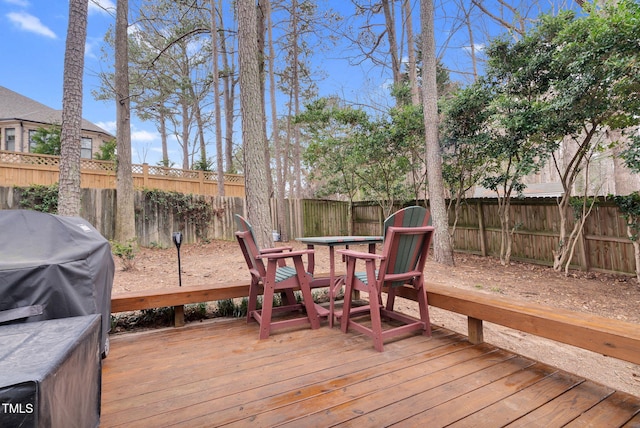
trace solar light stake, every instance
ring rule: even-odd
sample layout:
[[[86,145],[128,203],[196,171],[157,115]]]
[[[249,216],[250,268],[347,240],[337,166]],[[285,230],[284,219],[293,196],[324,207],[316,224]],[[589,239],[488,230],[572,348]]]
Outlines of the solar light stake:
[[[173,235],[173,241],[177,249],[178,263],[179,287],[180,286],[181,288],[181,267],[180,252],[180,248],[182,241],[182,233],[180,232],[174,232]]]

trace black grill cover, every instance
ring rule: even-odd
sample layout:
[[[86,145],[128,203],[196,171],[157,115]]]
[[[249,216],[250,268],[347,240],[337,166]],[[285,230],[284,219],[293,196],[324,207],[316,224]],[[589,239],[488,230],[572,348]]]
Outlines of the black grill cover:
[[[101,361],[98,343],[100,332],[100,315],[95,315],[0,326],[0,427],[46,428],[95,427],[99,426],[101,387]]]
[[[4,324],[11,323],[38,321],[94,314],[102,314],[101,353],[108,353],[108,333],[110,325],[111,293],[115,267],[109,243],[87,220],[76,217],[66,217],[26,210],[0,210],[0,320],[3,311],[14,310],[5,313]],[[7,315],[19,308],[31,308],[33,313],[41,314],[6,321]]]

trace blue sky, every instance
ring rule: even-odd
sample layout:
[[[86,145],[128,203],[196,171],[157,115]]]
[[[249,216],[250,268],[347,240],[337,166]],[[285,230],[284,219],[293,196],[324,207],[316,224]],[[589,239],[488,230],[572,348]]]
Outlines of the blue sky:
[[[68,1],[52,0],[0,0],[0,55],[3,59],[3,65],[0,69],[0,85],[33,99],[55,109],[62,109],[63,64],[68,20]],[[96,74],[104,68],[100,60],[100,48],[104,35],[108,28],[115,20],[115,0],[100,0],[103,10],[90,1],[85,52],[85,66],[83,108],[83,117],[115,135],[115,102],[94,101],[90,91],[97,89],[99,84]],[[152,125],[133,121],[132,126],[132,146],[137,147],[147,147],[155,143],[159,144],[159,138]],[[141,161],[138,153],[133,153],[133,163]],[[154,159],[146,159],[150,163],[155,163]]]
[[[0,0],[0,55],[4,63],[0,70],[0,85],[33,99],[55,109],[62,109],[63,64],[68,18],[68,1],[52,0]],[[115,102],[95,101],[91,93],[100,86],[96,74],[102,70],[109,69],[109,64],[101,64],[100,48],[105,33],[115,21],[115,0],[99,0],[102,9],[90,0],[85,59],[83,117],[115,135]],[[155,164],[161,159],[160,136],[153,124],[140,121],[132,114],[132,162]],[[352,85],[353,73],[339,72],[327,78],[322,92],[326,94],[351,92],[350,96],[358,92]],[[333,70],[348,67],[345,60],[324,58],[324,68],[330,63]],[[181,165],[181,153],[179,147],[170,144],[170,159],[177,165]]]
[[[0,0],[0,56],[4,64],[0,69],[0,84],[10,89],[55,109],[61,109],[64,53],[68,19],[68,1],[54,0]],[[102,7],[97,7],[93,0],[89,4],[85,61],[83,117],[115,135],[115,102],[95,101],[91,93],[99,87],[97,75],[101,70],[110,70],[110,64],[102,64],[100,50],[105,32],[115,21],[115,0],[98,0]],[[318,53],[322,56],[317,59],[317,66],[325,72],[326,77],[319,83],[320,95],[338,94],[348,100],[367,103],[363,96],[373,97],[378,93],[383,101],[388,95],[384,89],[385,82],[390,80],[388,74],[365,64],[359,66],[349,65],[345,58],[349,56],[348,50],[339,46],[329,52]],[[153,165],[161,159],[160,137],[153,123],[140,121],[132,114],[132,162],[138,163],[146,162]],[[447,55],[455,62],[465,57],[465,47],[461,42]],[[181,153],[177,144],[170,144],[169,158],[177,165],[181,165]],[[325,1],[324,5],[345,9],[349,1]],[[446,19],[437,17],[441,10],[436,10],[436,25],[447,26]],[[441,37],[447,37],[446,29],[438,32]],[[340,10],[345,16],[351,13],[347,10]],[[208,149],[212,155],[214,148],[212,143]],[[414,1],[414,7],[419,7],[419,1]],[[415,33],[419,32],[416,22]]]

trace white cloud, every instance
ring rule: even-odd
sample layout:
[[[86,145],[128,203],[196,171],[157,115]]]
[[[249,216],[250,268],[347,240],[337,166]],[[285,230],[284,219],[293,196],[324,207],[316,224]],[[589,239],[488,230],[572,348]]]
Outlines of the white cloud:
[[[29,2],[26,0],[3,0],[3,2],[9,4],[21,7],[27,7],[29,6]]]
[[[151,142],[159,139],[159,136],[157,132],[152,132],[144,130],[136,130],[131,133],[131,138],[132,142]]]
[[[146,130],[136,129],[132,129],[131,134],[131,139],[132,143],[145,143],[159,141],[161,136],[156,132]],[[108,121],[106,122],[95,122],[96,125],[102,128],[112,134],[115,135],[117,131],[117,121]]]
[[[394,83],[392,78],[388,78],[384,80],[381,86],[381,89],[385,91],[387,91],[393,88]]]
[[[88,9],[89,14],[97,13],[115,15],[116,7],[115,3],[111,0],[90,0],[89,3],[89,11]]]
[[[88,58],[97,59],[97,55],[94,52],[94,48],[96,45],[96,43],[88,40],[85,43],[85,57]]]
[[[474,49],[476,53],[478,53],[484,51],[485,47],[485,45],[483,44],[474,44]],[[465,47],[461,48],[470,53],[471,51],[471,47],[469,46],[463,46]]]
[[[29,14],[25,12],[11,12],[6,15],[10,21],[17,25],[20,29],[55,39],[57,38],[56,34],[50,29],[41,22],[39,18]]]
[[[107,122],[96,122],[95,124],[100,127],[109,132],[110,134],[115,135],[117,128],[117,126],[116,121],[111,121]]]

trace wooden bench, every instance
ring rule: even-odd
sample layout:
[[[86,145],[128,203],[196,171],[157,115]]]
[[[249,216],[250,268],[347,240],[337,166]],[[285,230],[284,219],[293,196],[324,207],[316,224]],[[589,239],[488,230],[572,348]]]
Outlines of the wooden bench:
[[[218,284],[153,289],[113,294],[111,301],[111,313],[123,312],[166,307],[172,307],[174,311],[174,327],[184,326],[184,305],[189,304],[237,298],[248,297],[249,293],[249,283],[245,282]],[[328,285],[328,273],[324,274],[317,274],[318,282],[316,287],[323,287]],[[326,284],[322,280],[326,278]]]
[[[471,290],[466,290],[434,284],[427,284],[427,290],[429,305],[467,316],[469,342],[476,344],[483,342],[483,321],[489,322],[560,342],[640,365],[640,327],[635,324],[589,314],[521,302],[502,297],[493,296]],[[184,305],[186,304],[246,297],[249,291],[249,283],[235,283],[140,291],[112,295],[112,313],[162,307],[175,307],[175,326],[184,325]],[[413,289],[402,287],[396,295],[415,301],[415,293]]]
[[[114,294],[111,301],[111,313],[166,307],[174,307],[174,325],[178,327],[184,325],[184,305],[189,304],[243,297],[249,296],[249,283],[243,283],[218,284],[172,288],[154,289]]]
[[[640,327],[636,324],[585,313],[534,304],[529,304],[502,297],[493,296],[470,290],[459,289],[435,284],[427,284],[429,305],[467,316],[469,341],[475,344],[483,342],[483,321],[489,322],[563,343],[636,364],[640,364]],[[396,295],[415,300],[415,291],[404,286]]]

